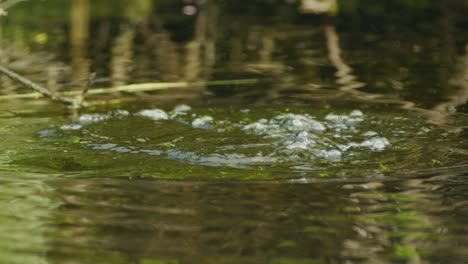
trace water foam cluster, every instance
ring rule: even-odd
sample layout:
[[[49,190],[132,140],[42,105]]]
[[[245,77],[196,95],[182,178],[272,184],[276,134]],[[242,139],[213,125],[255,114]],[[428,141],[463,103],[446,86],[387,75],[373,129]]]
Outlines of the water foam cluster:
[[[260,141],[269,143],[244,145],[239,147],[225,146],[225,151],[229,147],[238,153],[221,153],[201,154],[193,151],[185,151],[177,148],[176,143],[170,143],[175,147],[166,153],[162,150],[144,149],[137,150],[131,147],[125,147],[109,143],[90,146],[96,149],[116,150],[118,152],[143,153],[154,155],[166,155],[170,158],[176,156],[182,159],[189,159],[212,163],[228,163],[237,158],[241,162],[288,162],[295,161],[304,162],[321,159],[334,162],[340,161],[344,158],[354,155],[353,150],[360,149],[370,151],[383,151],[391,145],[388,139],[373,131],[362,132],[361,123],[368,118],[361,110],[355,110],[347,114],[340,115],[331,113],[320,119],[309,114],[300,114],[286,113],[267,118],[261,118],[254,122],[218,120],[208,115],[199,115],[191,112],[192,108],[186,105],[179,105],[169,112],[159,109],[147,109],[131,114],[125,110],[114,111],[104,114],[85,114],[76,119],[75,123],[61,126],[61,130],[78,130],[87,125],[108,120],[117,117],[129,117],[134,116],[149,119],[159,123],[175,121],[190,126],[194,129],[212,130],[221,133],[233,128],[238,129],[247,135],[257,136]],[[263,149],[253,156],[243,153],[243,149],[257,148],[261,145]],[[242,110],[242,114],[250,114],[250,111]],[[178,138],[185,135],[173,135]]]
[[[243,128],[246,132],[268,137],[279,138],[277,142],[277,151],[285,154],[294,155],[310,155],[310,158],[322,158],[332,161],[340,161],[343,155],[348,151],[354,148],[365,148],[371,151],[381,151],[390,146],[390,142],[384,137],[379,137],[377,132],[372,131],[368,131],[360,135],[366,139],[360,142],[348,141],[354,139],[359,130],[358,127],[365,119],[365,115],[359,110],[354,110],[350,114],[346,115],[329,114],[320,121],[308,114],[284,114],[278,115],[270,119],[261,119],[256,122],[245,125]]]

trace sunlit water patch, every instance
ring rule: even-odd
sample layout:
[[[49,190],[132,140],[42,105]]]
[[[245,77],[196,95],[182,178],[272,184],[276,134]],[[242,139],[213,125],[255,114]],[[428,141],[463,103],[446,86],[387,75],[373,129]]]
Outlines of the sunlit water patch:
[[[320,178],[367,177],[382,177],[390,174],[410,172],[452,165],[451,156],[456,155],[457,134],[434,127],[421,120],[392,115],[376,115],[359,110],[333,111],[322,113],[309,113],[302,110],[279,110],[273,111],[249,110],[194,109],[186,105],[179,105],[169,112],[159,109],[145,109],[133,112],[118,110],[105,113],[91,113],[83,114],[66,123],[36,132],[38,137],[56,144],[65,143],[67,148],[74,146],[83,150],[77,155],[92,155],[102,161],[105,166],[119,167],[124,165],[135,174],[138,170],[154,177],[171,178],[157,174],[150,175],[152,171],[169,170],[176,168],[185,172],[181,178],[194,176],[205,178],[264,179],[290,179],[304,181]],[[75,165],[77,170],[88,168],[89,160]],[[220,174],[219,168],[227,170]]]

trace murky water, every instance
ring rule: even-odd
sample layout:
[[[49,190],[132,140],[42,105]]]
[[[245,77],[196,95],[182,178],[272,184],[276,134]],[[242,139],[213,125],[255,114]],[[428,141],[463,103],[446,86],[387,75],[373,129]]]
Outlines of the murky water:
[[[306,6],[290,1],[258,1],[242,4],[232,1],[175,2],[153,1],[113,1],[111,10],[109,1],[30,1],[12,7],[2,19],[2,63],[39,83],[60,91],[82,89],[90,72],[99,74],[94,87],[115,87],[133,83],[164,82],[196,82],[186,87],[148,92],[90,95],[93,106],[82,110],[72,110],[43,99],[12,99],[10,94],[30,92],[1,76],[0,105],[0,263],[7,263],[323,263],[465,263],[468,258],[467,186],[468,168],[467,114],[468,62],[467,5],[460,0],[434,4],[385,4],[341,3],[337,18],[331,19],[307,13]]]

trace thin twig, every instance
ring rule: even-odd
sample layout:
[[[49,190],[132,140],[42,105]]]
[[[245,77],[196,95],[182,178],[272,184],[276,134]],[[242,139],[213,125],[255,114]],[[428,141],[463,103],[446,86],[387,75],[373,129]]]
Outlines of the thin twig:
[[[84,99],[86,96],[89,90],[93,84],[96,76],[96,73],[94,72],[92,73],[91,73],[88,79],[87,83],[85,87],[82,91],[80,95],[77,97],[76,102],[76,106],[78,107],[83,104]]]
[[[63,97],[56,93],[54,93],[47,89],[29,80],[10,70],[2,66],[0,66],[0,73],[2,73],[9,77],[11,79],[16,81],[20,83],[26,87],[35,91],[46,97],[48,97],[55,101],[57,101],[68,105],[69,104],[75,105],[76,104],[76,100],[75,99]]]
[[[150,91],[165,90],[175,88],[186,88],[200,86],[215,86],[238,85],[249,85],[254,84],[259,82],[259,79],[236,79],[232,80],[217,80],[209,81],[187,82],[166,82],[148,83],[132,84],[108,88],[88,89],[86,95],[108,94],[112,93],[121,92],[133,93],[137,92]],[[33,98],[37,98],[42,95],[35,93],[29,93],[27,94],[22,94],[6,95],[0,96],[0,100],[21,99]],[[57,95],[64,96],[78,96],[82,95],[83,91],[68,91],[66,92],[60,93]]]

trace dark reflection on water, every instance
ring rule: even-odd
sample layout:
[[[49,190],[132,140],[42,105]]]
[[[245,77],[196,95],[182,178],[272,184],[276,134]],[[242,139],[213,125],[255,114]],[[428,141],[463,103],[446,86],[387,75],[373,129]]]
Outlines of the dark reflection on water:
[[[59,126],[71,123],[80,115],[43,101],[0,101],[0,263],[276,263],[464,263],[468,259],[467,186],[467,80],[468,60],[466,2],[453,0],[430,4],[423,1],[394,1],[382,3],[365,3],[361,1],[339,1],[340,10],[336,18],[304,14],[297,1],[257,1],[241,4],[236,1],[160,1],[143,0],[124,1],[49,0],[45,1],[25,1],[8,10],[8,17],[0,17],[2,24],[1,63],[53,89],[66,90],[81,88],[90,71],[98,72],[97,88],[132,83],[257,78],[255,85],[203,86],[184,90],[104,96],[105,100],[123,96],[131,102],[121,101],[112,106],[85,110],[91,113],[123,108],[133,112],[156,107],[168,110],[182,102],[202,111],[251,108],[253,113],[296,107],[304,112],[339,113],[356,109],[382,117],[405,117],[410,124],[436,124],[428,137],[413,137],[403,150],[378,153],[372,158],[393,162],[389,172],[388,163],[374,164],[379,177],[350,163],[337,168],[329,178],[313,174],[308,181],[284,181],[296,177],[286,169],[272,170],[279,175],[274,182],[269,175],[249,181],[252,172],[262,175],[261,167],[238,170],[190,164],[160,157],[134,156],[93,150],[80,144],[80,134],[64,137],[56,136]],[[134,120],[92,126],[99,135],[109,135],[125,147],[140,133],[157,138],[155,123],[132,129]],[[4,77],[0,77],[1,95],[26,91]],[[354,173],[352,178],[334,176],[348,170]],[[187,137],[192,130],[174,129]],[[218,146],[218,142],[205,135],[211,145]]]
[[[90,247],[97,247],[100,254],[112,255],[112,251],[118,252],[123,259],[131,259],[138,263],[142,258],[151,259],[174,259],[186,263],[193,261],[201,263],[230,262],[267,262],[271,259],[283,256],[314,259],[323,254],[331,258],[340,257],[326,252],[340,246],[339,240],[327,241],[322,238],[321,232],[307,231],[307,227],[325,227],[324,232],[334,232],[337,237],[344,237],[350,232],[346,224],[346,217],[336,223],[325,223],[326,219],[310,220],[306,218],[318,211],[339,216],[340,208],[329,207],[328,202],[343,201],[344,196],[333,197],[334,188],[316,193],[318,187],[304,186],[300,187],[279,185],[207,184],[202,183],[129,180],[89,180],[58,181],[52,184],[63,191],[60,198],[64,200],[66,207],[57,210],[58,219],[74,218],[65,229],[73,232],[72,246],[77,239],[83,247],[77,255],[70,255],[62,252],[63,242],[59,240],[57,250],[54,254],[62,254],[72,258],[80,255]],[[313,201],[324,194],[320,201]],[[96,215],[99,211],[108,213]],[[93,249],[88,256],[94,256]],[[95,241],[95,236],[101,239]]]
[[[89,2],[85,0],[55,1],[45,4],[35,0],[10,9],[13,15],[7,19],[4,33],[6,43],[18,43],[5,53],[4,61],[38,81],[45,82],[54,89],[64,90],[84,85],[76,81],[87,77],[92,70],[100,76],[96,86],[112,86],[134,83],[162,81],[189,81],[254,77],[268,83],[254,87],[211,87],[195,93],[197,97],[207,92],[220,96],[248,99],[250,104],[261,106],[299,101],[303,98],[351,98],[394,105],[425,114],[435,123],[446,123],[448,116],[465,103],[467,98],[466,85],[466,18],[461,15],[467,6],[461,1],[448,1],[438,4],[401,5],[390,3],[356,5],[343,3],[338,18],[332,19],[300,13],[297,4],[276,0],[274,4],[261,1],[241,5],[234,1],[207,1],[196,6],[197,13],[192,16],[182,14],[183,7],[191,4],[159,2],[144,0],[113,4],[116,8],[110,12],[107,0]],[[28,15],[30,12],[54,19],[42,19],[40,24]],[[194,94],[187,92],[176,95],[186,99],[193,98]],[[30,54],[31,50],[43,52]],[[70,11],[70,18],[64,16]]]
[[[429,259],[435,262],[448,260],[458,262],[467,257],[467,239],[463,213],[466,196],[453,196],[453,189],[448,191],[438,184],[439,176],[426,179],[416,179],[358,184],[333,183],[301,184],[211,183],[183,181],[156,181],[103,178],[55,180],[48,182],[55,190],[54,199],[62,200],[62,204],[51,212],[55,219],[54,227],[47,232],[52,248],[47,255],[53,260],[70,260],[78,258],[91,262],[113,259],[117,263],[141,263],[142,259],[171,260],[187,263],[295,263],[301,260],[305,263],[342,263],[347,260],[358,263],[380,262],[392,259]],[[452,188],[463,183],[453,184]],[[454,182],[460,178],[449,179]]]

